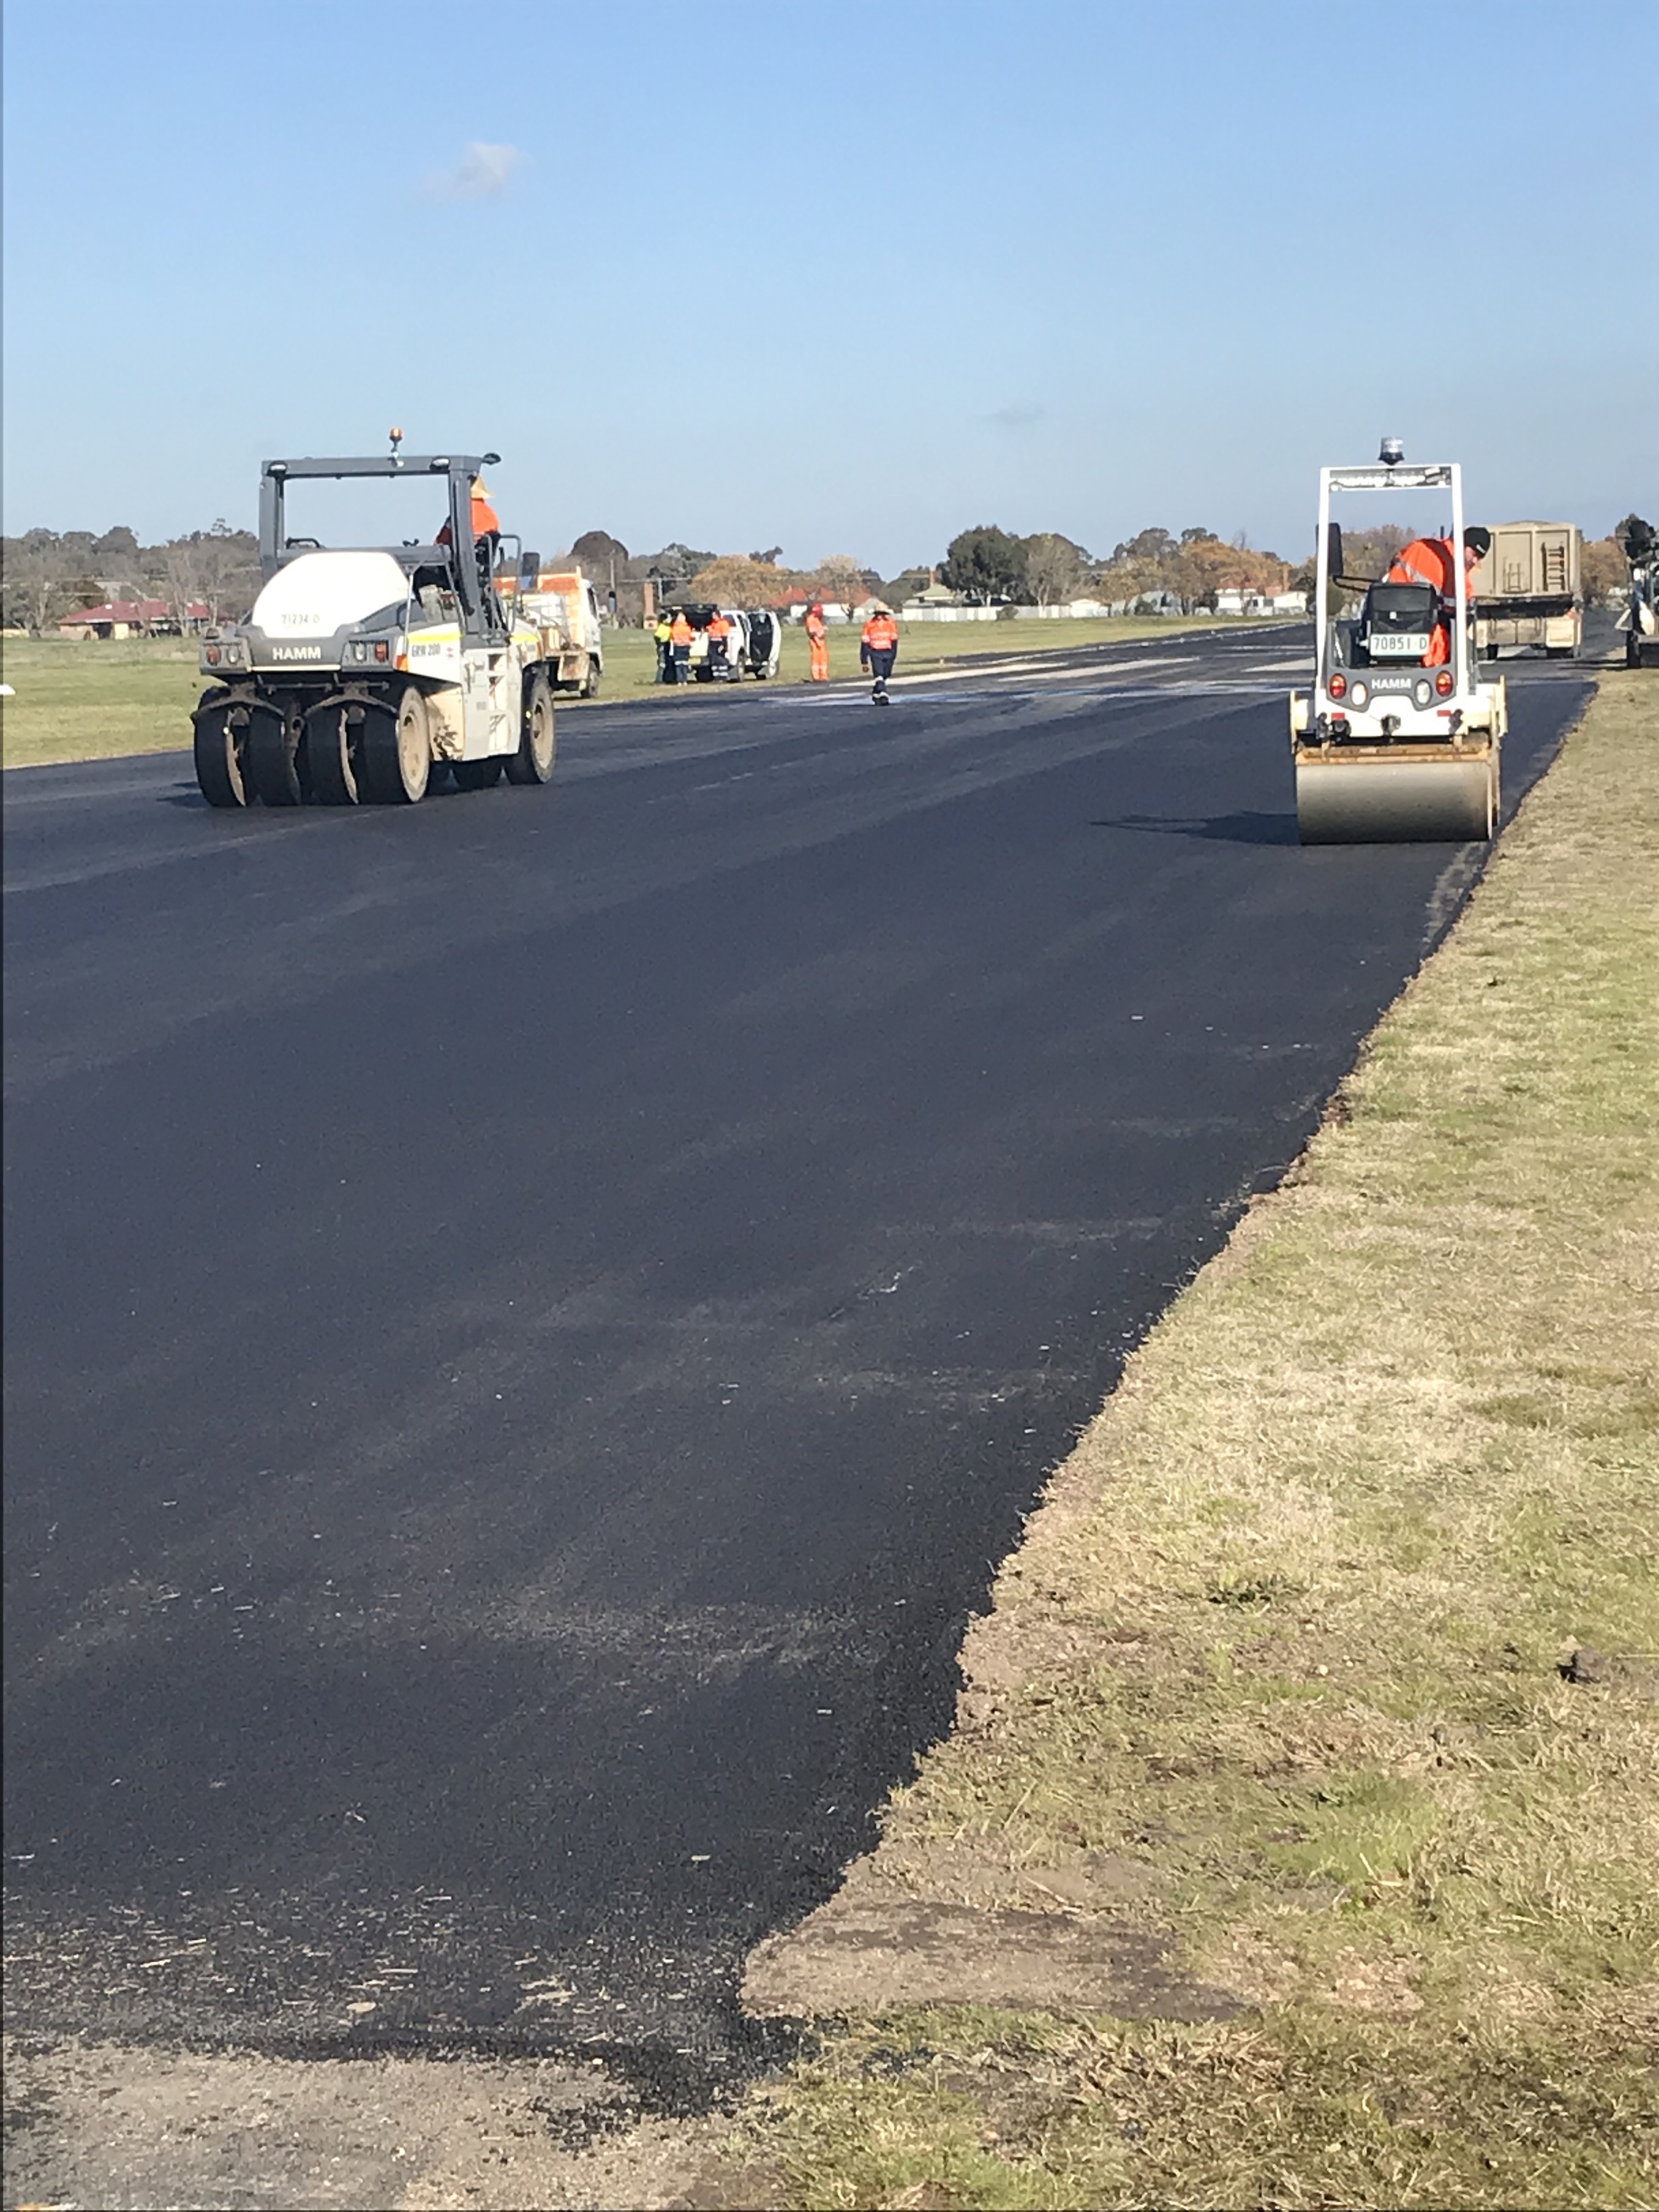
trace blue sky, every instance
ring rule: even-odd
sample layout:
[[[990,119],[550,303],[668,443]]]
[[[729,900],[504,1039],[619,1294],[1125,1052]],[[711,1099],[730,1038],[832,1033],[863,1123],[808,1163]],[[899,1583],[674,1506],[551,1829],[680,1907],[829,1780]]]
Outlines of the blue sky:
[[[1653,147],[1659,143],[1659,0],[1443,0],[1440,5],[1201,0],[926,0],[720,9],[488,1],[9,1],[5,9],[5,529],[132,526],[147,540],[253,513],[257,464],[268,453],[380,451],[394,420],[414,449],[492,447],[503,522],[548,551],[599,526],[644,551],[676,538],[726,551],[781,544],[792,563],[845,550],[891,574],[976,521],[1064,531],[1098,552],[1147,524],[1200,525],[1298,554],[1309,539],[1318,463],[1368,458],[1386,429],[1415,457],[1464,460],[1472,514],[1572,518],[1599,534],[1629,507],[1659,508],[1659,273],[1654,260]]]

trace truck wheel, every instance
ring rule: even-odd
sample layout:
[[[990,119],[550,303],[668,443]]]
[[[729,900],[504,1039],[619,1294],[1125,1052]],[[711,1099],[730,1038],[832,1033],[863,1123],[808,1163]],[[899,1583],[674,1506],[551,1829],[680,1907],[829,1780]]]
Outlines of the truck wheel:
[[[367,709],[363,728],[363,793],[373,804],[416,804],[424,797],[431,777],[432,757],[428,715],[425,696],[412,684],[404,689],[393,713],[377,704]]]
[[[453,763],[453,773],[458,787],[464,792],[479,791],[491,787],[499,781],[504,763],[504,757],[498,755],[471,761],[463,761]]]
[[[553,773],[556,748],[553,696],[544,674],[533,677],[525,696],[520,745],[516,753],[505,761],[507,780],[517,785],[546,784]]]
[[[359,793],[356,765],[351,757],[350,733],[344,705],[336,701],[312,711],[306,719],[306,744],[313,795],[320,805],[350,805],[358,804]]]
[[[590,659],[588,668],[580,688],[580,696],[588,700],[599,696],[601,680],[601,671],[596,663]]]
[[[299,751],[304,731],[303,715],[298,711],[262,702],[252,711],[245,749],[245,767],[247,778],[262,803],[270,807],[298,806],[305,796],[301,774]]]
[[[240,718],[233,725],[231,702],[227,694],[207,693],[194,712],[193,755],[196,776],[202,794],[210,806],[223,808],[245,808],[250,797],[242,764],[246,724]]]

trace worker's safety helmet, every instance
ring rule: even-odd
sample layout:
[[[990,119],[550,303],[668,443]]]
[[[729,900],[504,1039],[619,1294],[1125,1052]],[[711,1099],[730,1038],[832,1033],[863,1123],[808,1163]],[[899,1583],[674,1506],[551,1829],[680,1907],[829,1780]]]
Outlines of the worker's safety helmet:
[[[1474,551],[1479,558],[1484,558],[1490,550],[1492,542],[1491,531],[1484,526],[1468,526],[1464,531],[1463,542],[1466,548]]]

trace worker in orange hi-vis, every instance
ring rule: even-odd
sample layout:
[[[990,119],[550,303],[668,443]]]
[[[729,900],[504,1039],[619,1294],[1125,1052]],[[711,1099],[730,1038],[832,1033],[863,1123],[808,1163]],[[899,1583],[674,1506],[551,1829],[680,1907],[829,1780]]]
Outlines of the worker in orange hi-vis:
[[[1458,563],[1453,541],[1449,538],[1413,539],[1401,549],[1382,580],[1395,584],[1426,583],[1435,589],[1447,611],[1455,605]],[[1463,593],[1470,601],[1474,598],[1474,573],[1492,544],[1491,532],[1482,526],[1470,526],[1464,530],[1462,562]],[[1437,622],[1422,665],[1445,665],[1450,659],[1450,631],[1448,619]]]
[[[675,684],[684,685],[690,682],[690,654],[696,630],[683,607],[675,611],[670,627],[669,647]]]
[[[895,663],[899,640],[898,626],[890,611],[879,602],[861,633],[860,655],[861,664],[872,678],[872,701],[884,705],[889,703],[887,684]]]
[[[490,501],[482,477],[473,478],[471,489],[471,517],[475,540],[499,537],[501,529],[499,518]],[[434,542],[447,546],[452,543],[450,526],[447,519]]]
[[[810,648],[810,681],[828,681],[830,674],[827,625],[821,603],[814,601],[808,605],[804,622]]]
[[[709,617],[706,628],[708,642],[708,658],[711,674],[715,680],[726,680],[732,672],[729,659],[729,642],[734,628],[728,617],[718,607]]]

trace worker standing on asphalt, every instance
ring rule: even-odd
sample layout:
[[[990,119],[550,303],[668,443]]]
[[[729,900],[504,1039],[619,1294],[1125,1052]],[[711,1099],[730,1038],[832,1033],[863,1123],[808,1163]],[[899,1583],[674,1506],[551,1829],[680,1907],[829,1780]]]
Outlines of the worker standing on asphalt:
[[[708,660],[712,676],[716,680],[725,680],[731,672],[729,662],[729,644],[733,625],[718,607],[711,615],[706,626],[708,642]]]
[[[808,605],[804,623],[810,647],[810,681],[827,681],[830,676],[827,627],[821,603],[815,600]]]
[[[668,615],[665,610],[659,616],[653,631],[657,653],[657,680],[660,684],[672,681],[672,665],[671,651],[672,624]]]
[[[1448,615],[1455,606],[1458,562],[1451,538],[1417,538],[1402,547],[1382,580],[1393,584],[1429,584],[1437,592]],[[1491,532],[1483,526],[1469,526],[1463,532],[1462,568],[1463,593],[1472,601],[1474,596],[1474,574],[1492,544]],[[1444,665],[1450,659],[1450,634],[1449,619],[1437,623],[1422,665]]]
[[[670,625],[670,648],[675,684],[683,685],[690,682],[690,655],[695,631],[684,607],[676,610]]]
[[[874,703],[888,704],[887,683],[894,667],[899,640],[898,626],[890,611],[879,603],[861,633],[860,656],[861,665],[872,677],[872,699]]]

